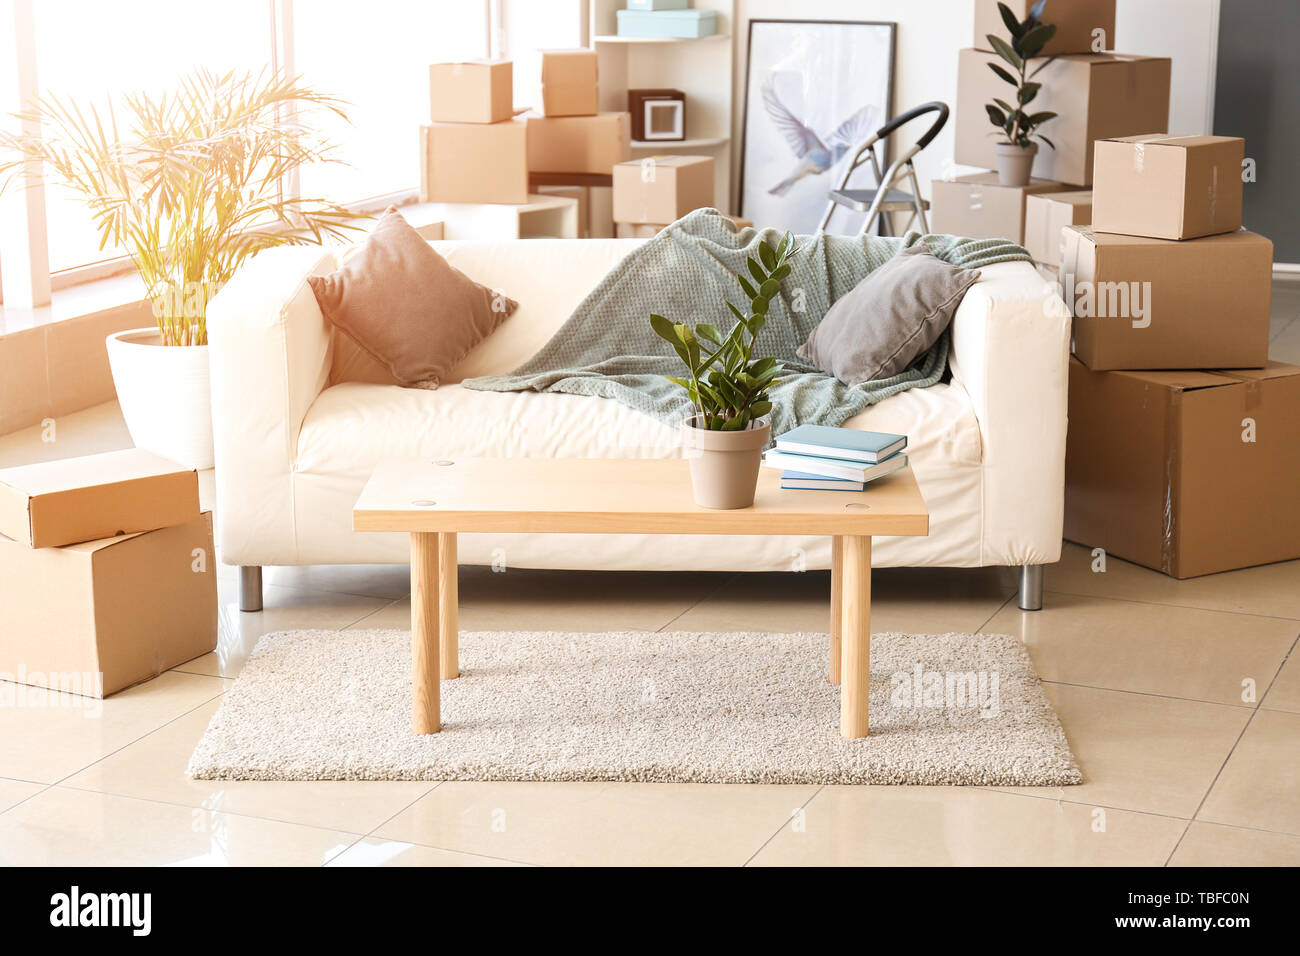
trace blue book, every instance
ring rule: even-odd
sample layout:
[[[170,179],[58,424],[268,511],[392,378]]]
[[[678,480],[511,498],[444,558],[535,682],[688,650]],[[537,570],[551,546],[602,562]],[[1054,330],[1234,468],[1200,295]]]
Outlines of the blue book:
[[[789,470],[784,470],[781,477],[781,488],[785,489],[806,490],[828,490],[861,492],[865,490],[866,482],[836,478],[832,478]]]
[[[763,465],[793,471],[822,478],[832,478],[865,483],[905,467],[908,461],[905,454],[896,454],[879,463],[869,464],[837,459],[794,454],[773,449],[766,452],[763,458]]]
[[[888,433],[882,433],[808,424],[803,424],[779,436],[775,443],[777,449],[788,452],[872,464],[882,461],[907,447],[907,436]]]

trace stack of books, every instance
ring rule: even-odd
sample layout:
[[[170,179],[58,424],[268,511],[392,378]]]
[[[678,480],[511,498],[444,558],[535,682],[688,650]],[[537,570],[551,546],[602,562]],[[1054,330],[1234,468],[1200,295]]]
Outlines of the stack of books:
[[[905,467],[909,461],[903,452],[907,445],[907,436],[806,424],[797,427],[778,438],[773,449],[764,454],[763,464],[783,469],[781,487],[785,489],[864,491],[867,483]]]

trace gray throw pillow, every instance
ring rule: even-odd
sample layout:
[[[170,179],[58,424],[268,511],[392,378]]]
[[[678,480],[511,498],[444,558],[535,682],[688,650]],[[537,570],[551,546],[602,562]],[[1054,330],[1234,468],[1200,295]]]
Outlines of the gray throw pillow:
[[[935,257],[922,242],[904,250],[865,277],[860,283],[834,303],[805,343],[796,350],[798,357],[849,385],[891,377],[903,371],[932,347],[949,323],[967,289],[979,278],[980,272],[953,266]]]

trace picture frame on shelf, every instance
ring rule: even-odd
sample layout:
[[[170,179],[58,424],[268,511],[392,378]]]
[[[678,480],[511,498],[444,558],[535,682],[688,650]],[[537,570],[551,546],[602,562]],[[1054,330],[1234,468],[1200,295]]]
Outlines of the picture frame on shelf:
[[[674,89],[629,89],[627,93],[629,111],[631,115],[631,138],[635,141],[647,142],[660,141],[683,141],[686,137],[686,96],[682,91]]]
[[[837,187],[854,150],[891,117],[896,23],[876,21],[755,19],[749,21],[739,187],[739,214],[778,229],[805,235],[816,231],[829,201],[829,190]],[[837,232],[857,232],[862,214],[840,214],[834,220]],[[849,187],[870,188],[877,185],[869,165],[855,172]]]

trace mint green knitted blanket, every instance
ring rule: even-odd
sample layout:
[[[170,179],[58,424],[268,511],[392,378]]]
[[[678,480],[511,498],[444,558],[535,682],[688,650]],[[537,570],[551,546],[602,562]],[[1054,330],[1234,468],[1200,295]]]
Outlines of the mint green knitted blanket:
[[[464,387],[481,390],[559,392],[609,398],[671,425],[678,425],[691,410],[684,391],[664,378],[684,372],[670,345],[652,332],[647,315],[652,311],[691,325],[708,321],[725,332],[735,324],[723,299],[742,305],[746,300],[735,277],[762,241],[775,245],[781,237],[774,229],[734,231],[730,221],[714,209],[701,209],[688,214],[630,253],[588,295],[550,341],[512,374],[465,379]],[[773,436],[804,423],[837,426],[869,406],[908,389],[936,384],[946,372],[950,334],[946,331],[929,351],[899,375],[849,387],[798,358],[795,353],[834,302],[903,248],[924,240],[936,256],[953,264],[972,268],[1030,258],[1024,249],[1008,241],[910,233],[902,238],[818,235],[796,237],[800,252],[789,262],[793,270],[769,308],[768,319],[755,347],[755,356],[775,356],[787,366],[781,382],[771,390]]]

